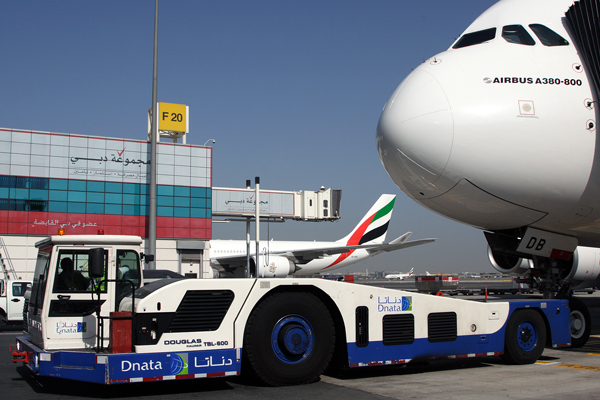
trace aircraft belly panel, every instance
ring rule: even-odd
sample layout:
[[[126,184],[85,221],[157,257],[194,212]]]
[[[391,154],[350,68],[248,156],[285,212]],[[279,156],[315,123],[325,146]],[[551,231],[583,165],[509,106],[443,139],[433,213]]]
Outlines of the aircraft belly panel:
[[[462,179],[459,183],[450,190],[442,195],[431,199],[421,200],[423,205],[437,212],[470,225],[488,229],[509,229],[532,224],[548,215],[544,212],[528,208],[503,200],[484,191],[474,185],[466,179]]]

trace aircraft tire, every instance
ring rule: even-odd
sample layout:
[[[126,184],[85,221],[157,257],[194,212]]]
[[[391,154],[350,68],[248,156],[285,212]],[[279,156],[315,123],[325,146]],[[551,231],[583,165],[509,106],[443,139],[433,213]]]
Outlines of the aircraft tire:
[[[538,360],[542,353],[546,342],[546,329],[544,321],[540,314],[534,310],[522,309],[524,310],[516,310],[509,319],[506,327],[504,355],[502,357],[505,361],[515,364],[531,364]]]
[[[332,357],[335,346],[335,330],[333,320],[327,308],[315,295],[303,292],[294,293],[277,293],[267,298],[254,309],[249,318],[245,329],[242,368],[246,364],[245,370],[269,385],[276,386],[311,383],[317,380],[327,367]]]
[[[572,298],[569,300],[571,327],[571,347],[576,348],[584,346],[589,338],[591,330],[591,317],[587,306],[580,300],[576,298]]]

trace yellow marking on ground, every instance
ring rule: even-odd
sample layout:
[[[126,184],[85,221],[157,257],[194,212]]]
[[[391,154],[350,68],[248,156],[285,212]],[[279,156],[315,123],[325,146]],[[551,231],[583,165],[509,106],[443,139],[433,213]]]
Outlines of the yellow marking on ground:
[[[600,356],[600,353],[587,353],[587,355],[594,356]]]
[[[543,366],[554,365],[559,364],[561,362],[555,361],[542,361],[538,360],[537,362],[536,360],[536,364],[545,365]]]
[[[591,371],[600,372],[600,366],[594,366],[575,364],[560,364],[562,365],[557,365],[557,367],[568,368],[583,370]]]

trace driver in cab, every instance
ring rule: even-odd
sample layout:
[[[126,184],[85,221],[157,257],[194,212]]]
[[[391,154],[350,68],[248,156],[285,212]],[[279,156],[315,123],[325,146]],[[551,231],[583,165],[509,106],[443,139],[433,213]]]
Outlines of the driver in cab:
[[[58,281],[57,285],[58,289],[65,290],[85,290],[88,288],[90,281],[89,279],[84,277],[79,271],[75,271],[74,268],[73,262],[71,258],[63,258],[60,264],[62,271],[58,276]]]

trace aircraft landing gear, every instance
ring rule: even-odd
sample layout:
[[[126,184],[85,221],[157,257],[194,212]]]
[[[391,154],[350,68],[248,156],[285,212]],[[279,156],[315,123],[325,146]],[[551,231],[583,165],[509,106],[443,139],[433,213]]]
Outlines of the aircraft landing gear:
[[[534,267],[530,280],[534,287],[536,287],[542,292],[544,299],[568,299],[571,312],[570,316],[571,324],[571,347],[576,348],[583,347],[589,338],[591,330],[591,318],[590,313],[586,305],[579,299],[573,297],[573,292],[570,282],[565,282],[565,270],[568,271],[558,260],[533,256],[533,261]]]
[[[570,316],[571,322],[571,347],[578,348],[583,346],[589,338],[591,329],[591,317],[588,309],[582,301],[576,298],[572,297],[569,301],[569,305],[571,312]]]

